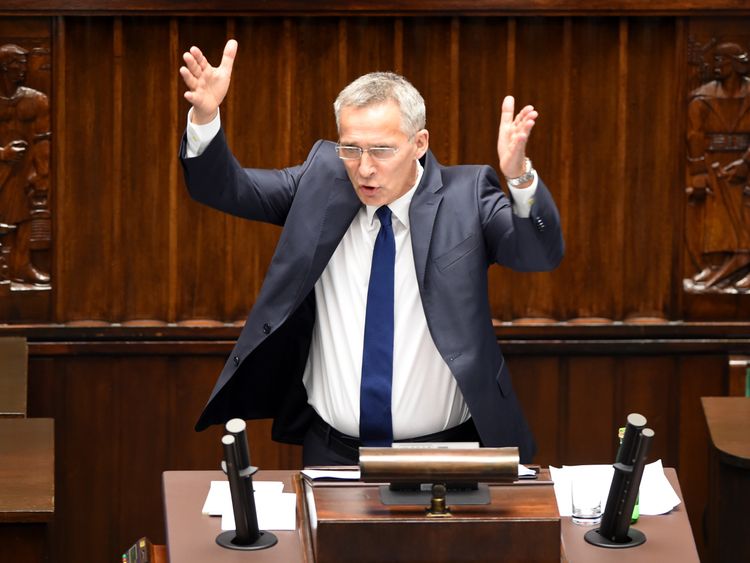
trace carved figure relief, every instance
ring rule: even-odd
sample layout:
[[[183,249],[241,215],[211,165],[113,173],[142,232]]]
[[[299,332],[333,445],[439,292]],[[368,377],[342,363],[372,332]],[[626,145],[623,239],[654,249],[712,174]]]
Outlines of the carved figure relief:
[[[15,44],[0,45],[0,282],[11,286],[11,290],[49,289],[50,275],[34,260],[38,251],[48,250],[51,243],[51,226],[49,200],[50,122],[48,97],[43,93],[26,85],[29,51]]]
[[[687,238],[693,273],[683,281],[684,289],[693,293],[750,293],[750,188],[748,174],[750,162],[750,60],[747,49],[736,43],[726,42],[717,44],[714,39],[704,53],[709,57],[710,76],[704,70],[699,74],[709,78],[690,92],[688,99],[687,160],[688,234]]]

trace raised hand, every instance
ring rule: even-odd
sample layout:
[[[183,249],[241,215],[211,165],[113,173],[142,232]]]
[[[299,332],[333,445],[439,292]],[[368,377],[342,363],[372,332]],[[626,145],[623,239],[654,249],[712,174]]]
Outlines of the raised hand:
[[[514,118],[514,109],[515,101],[512,96],[507,96],[503,99],[497,146],[500,169],[504,176],[511,178],[516,178],[524,173],[525,148],[532,129],[538,116],[538,112],[530,105],[525,106]]]
[[[188,52],[183,53],[184,66],[180,67],[179,71],[188,89],[183,95],[193,106],[192,122],[199,124],[206,124],[215,117],[218,108],[226,95],[230,83],[232,70],[238,46],[237,41],[231,39],[226,44],[220,65],[216,67],[210,65],[206,58],[198,47],[192,46]]]

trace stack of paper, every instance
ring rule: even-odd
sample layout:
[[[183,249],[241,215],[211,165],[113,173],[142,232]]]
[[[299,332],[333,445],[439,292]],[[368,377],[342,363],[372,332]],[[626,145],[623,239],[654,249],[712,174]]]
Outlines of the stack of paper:
[[[258,526],[260,530],[294,530],[296,522],[296,495],[292,493],[283,493],[283,482],[261,481],[254,481],[253,484]],[[211,481],[211,486],[202,510],[203,514],[222,517],[221,530],[236,530],[229,485],[228,481]]]

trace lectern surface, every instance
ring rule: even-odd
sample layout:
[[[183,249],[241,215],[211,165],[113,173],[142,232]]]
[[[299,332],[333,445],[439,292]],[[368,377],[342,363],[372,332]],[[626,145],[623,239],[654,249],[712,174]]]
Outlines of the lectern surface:
[[[665,474],[675,491],[683,502],[666,515],[654,516],[641,516],[634,527],[646,535],[646,543],[637,547],[625,549],[613,549],[596,547],[587,543],[583,536],[591,528],[573,524],[569,517],[562,518],[562,534],[563,550],[568,562],[575,563],[599,562],[626,563],[643,563],[647,561],[661,562],[676,561],[683,563],[699,563],[699,559],[675,469],[666,467]]]
[[[297,531],[273,531],[279,540],[277,545],[269,549],[251,552],[237,551],[223,548],[216,544],[215,539],[220,532],[220,517],[212,517],[201,514],[201,509],[208,493],[211,480],[226,480],[226,476],[220,471],[168,471],[163,474],[163,482],[169,562],[174,563],[210,562],[215,563],[300,563],[311,560],[305,558],[305,547],[301,539],[299,530],[303,530],[299,505],[297,516]],[[293,482],[294,473],[290,471],[262,471],[258,480],[271,481],[282,481],[284,485],[284,492],[296,492]]]

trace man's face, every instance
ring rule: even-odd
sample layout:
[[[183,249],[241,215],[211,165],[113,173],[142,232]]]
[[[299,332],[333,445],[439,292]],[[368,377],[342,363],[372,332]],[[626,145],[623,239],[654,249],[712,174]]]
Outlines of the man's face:
[[[731,75],[733,70],[732,59],[726,53],[716,53],[714,56],[714,75],[719,81],[727,78]]]
[[[412,187],[416,179],[416,160],[425,154],[428,146],[428,132],[424,129],[420,131],[410,140],[401,129],[401,115],[399,107],[395,102],[390,101],[385,103],[360,108],[354,107],[343,107],[339,116],[339,144],[367,149],[378,147],[385,147],[397,149],[391,157],[385,160],[376,159],[368,152],[363,152],[360,159],[342,160],[359,199],[366,205],[378,206],[387,205],[400,197]]]
[[[11,83],[17,85],[21,85],[24,83],[26,75],[27,65],[26,57],[24,55],[16,54],[10,57],[4,62],[2,66],[6,73]]]

